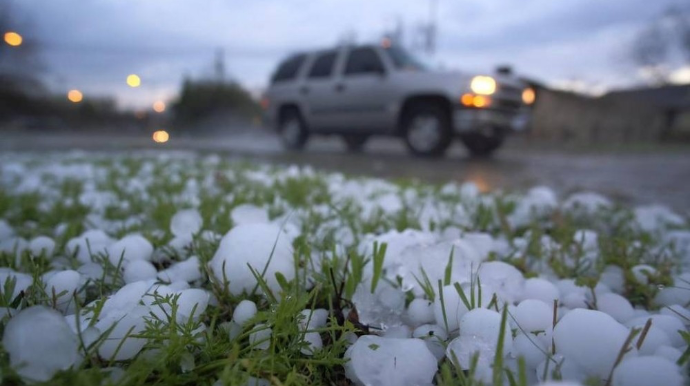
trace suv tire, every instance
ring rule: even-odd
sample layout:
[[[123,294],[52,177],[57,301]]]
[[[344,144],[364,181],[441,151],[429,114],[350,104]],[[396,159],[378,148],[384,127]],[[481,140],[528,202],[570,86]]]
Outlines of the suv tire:
[[[348,152],[357,153],[362,152],[363,148],[367,141],[369,137],[366,135],[357,135],[350,134],[346,135],[343,135],[342,138],[347,148]]]
[[[479,133],[473,133],[469,134],[464,134],[459,137],[470,153],[471,157],[488,157],[503,144],[504,137],[501,135],[494,135],[490,136]]]
[[[302,117],[298,110],[294,108],[291,108],[286,110],[281,114],[279,122],[278,129],[284,147],[290,150],[299,150],[303,149],[307,142],[309,137],[309,133]]]
[[[403,116],[401,129],[404,136],[407,147],[412,153],[419,156],[432,157],[442,156],[451,144],[452,140],[452,134],[450,118],[445,110],[439,104],[431,103],[416,103],[405,111]]]

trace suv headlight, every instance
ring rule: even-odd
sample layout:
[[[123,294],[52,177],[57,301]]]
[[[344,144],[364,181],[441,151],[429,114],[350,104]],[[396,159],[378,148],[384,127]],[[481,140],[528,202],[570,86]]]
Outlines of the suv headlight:
[[[477,94],[484,95],[491,95],[495,93],[496,89],[496,81],[492,77],[488,76],[476,76],[472,79],[470,87],[472,91]]]

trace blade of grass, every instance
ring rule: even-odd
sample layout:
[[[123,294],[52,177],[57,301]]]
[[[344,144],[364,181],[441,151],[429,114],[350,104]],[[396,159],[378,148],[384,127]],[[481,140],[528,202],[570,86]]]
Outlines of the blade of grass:
[[[381,277],[383,268],[383,264],[386,252],[387,246],[386,242],[379,245],[376,241],[374,244],[373,259],[373,276],[372,278],[370,292],[373,293],[375,292],[378,282]]]
[[[444,285],[450,285],[451,283],[451,279],[453,263],[454,255],[454,246],[453,246],[450,253],[447,265],[446,265],[444,273]]]

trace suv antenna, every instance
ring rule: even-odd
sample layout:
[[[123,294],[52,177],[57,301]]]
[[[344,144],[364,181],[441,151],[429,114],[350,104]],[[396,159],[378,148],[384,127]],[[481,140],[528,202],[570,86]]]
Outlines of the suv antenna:
[[[434,54],[436,46],[437,22],[437,0],[430,0],[429,15],[429,19],[426,28],[426,34],[425,48],[428,54]]]

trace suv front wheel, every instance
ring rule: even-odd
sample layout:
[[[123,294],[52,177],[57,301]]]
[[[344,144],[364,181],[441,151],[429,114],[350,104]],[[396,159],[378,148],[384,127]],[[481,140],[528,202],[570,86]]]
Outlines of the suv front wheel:
[[[299,150],[303,149],[309,137],[309,133],[305,124],[298,110],[294,109],[287,109],[281,116],[279,122],[278,131],[285,148],[292,150]]]
[[[416,155],[425,156],[442,156],[452,142],[452,134],[449,116],[441,106],[431,103],[419,103],[414,105],[404,114],[402,122],[402,130],[406,144],[409,150]]]

